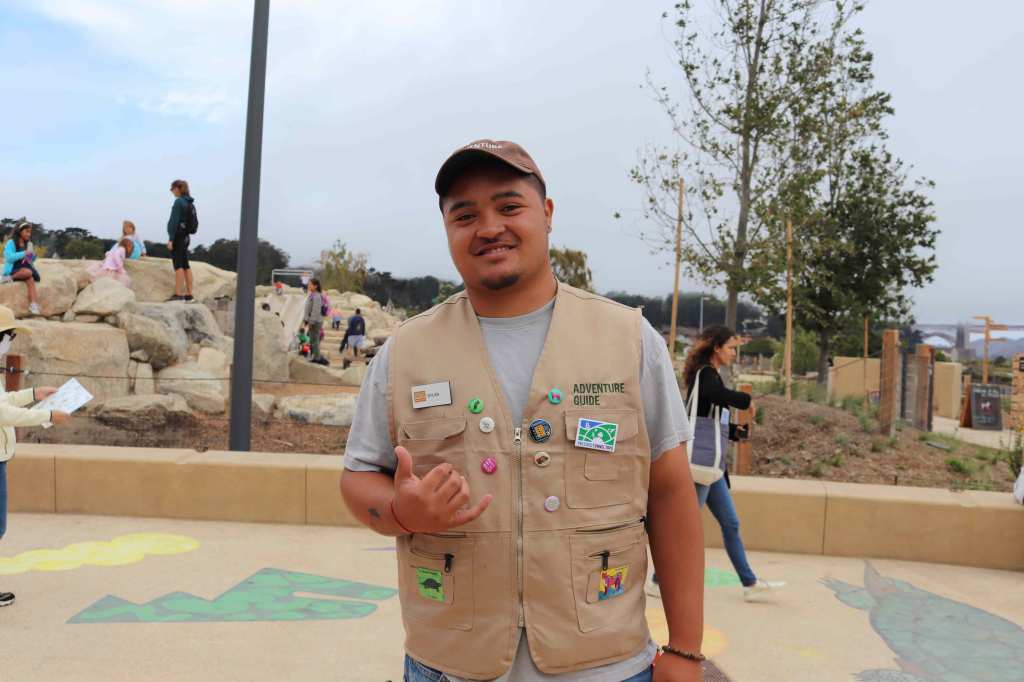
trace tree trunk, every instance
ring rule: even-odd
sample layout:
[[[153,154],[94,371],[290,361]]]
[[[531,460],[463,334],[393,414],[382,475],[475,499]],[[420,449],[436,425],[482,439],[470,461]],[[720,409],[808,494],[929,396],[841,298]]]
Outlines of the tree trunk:
[[[737,324],[738,310],[738,290],[731,282],[727,284],[727,294],[725,320],[724,324],[738,334]]]
[[[818,371],[817,384],[822,385],[827,385],[829,369],[828,361],[829,355],[831,333],[826,330],[819,331],[819,348]]]

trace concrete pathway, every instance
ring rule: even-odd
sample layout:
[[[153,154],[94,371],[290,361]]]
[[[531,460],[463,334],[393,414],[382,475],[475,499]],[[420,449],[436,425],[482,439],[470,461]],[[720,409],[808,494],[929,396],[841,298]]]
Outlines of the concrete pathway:
[[[1014,444],[1016,433],[1010,429],[998,431],[971,429],[960,427],[958,420],[934,416],[932,425],[934,432],[953,436],[963,441],[982,446],[997,449],[1008,449]]]
[[[164,681],[169,680],[333,680],[376,682],[401,680],[402,642],[392,541],[362,529],[58,515],[13,514],[0,549],[0,591],[15,591],[17,603],[0,611],[0,680]],[[707,550],[705,651],[732,682],[855,680],[943,681],[956,680],[1007,682],[1019,679],[1024,653],[1024,581],[1021,574],[936,565],[752,552],[751,563],[762,578],[788,580],[790,586],[769,603],[745,603],[724,551]],[[667,633],[659,602],[651,600],[646,611],[654,638],[664,642]]]

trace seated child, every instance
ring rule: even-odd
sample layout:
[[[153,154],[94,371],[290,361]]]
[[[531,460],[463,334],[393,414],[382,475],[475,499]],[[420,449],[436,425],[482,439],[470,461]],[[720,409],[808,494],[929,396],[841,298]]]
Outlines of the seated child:
[[[102,277],[111,277],[128,288],[131,284],[131,279],[124,267],[124,262],[134,251],[134,242],[129,238],[125,237],[107,252],[104,261],[91,265],[88,271],[93,282]]]

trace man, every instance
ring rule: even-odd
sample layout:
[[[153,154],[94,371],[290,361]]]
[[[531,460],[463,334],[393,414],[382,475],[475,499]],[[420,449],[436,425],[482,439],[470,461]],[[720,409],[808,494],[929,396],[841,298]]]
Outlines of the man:
[[[361,310],[357,307],[354,313],[348,320],[345,336],[347,340],[347,345],[352,349],[353,357],[358,357],[360,347],[365,339],[365,321],[361,314]]]
[[[341,493],[350,510],[364,525],[397,538],[400,597],[406,634],[406,681],[453,680],[647,682],[655,652],[644,616],[648,537],[660,579],[670,642],[652,677],[657,682],[700,681],[703,589],[703,538],[684,444],[691,437],[666,347],[637,311],[555,282],[547,254],[554,206],[534,161],[516,143],[482,140],[457,150],[440,168],[435,184],[452,257],[467,290],[400,326],[372,364],[361,390],[347,446]]]

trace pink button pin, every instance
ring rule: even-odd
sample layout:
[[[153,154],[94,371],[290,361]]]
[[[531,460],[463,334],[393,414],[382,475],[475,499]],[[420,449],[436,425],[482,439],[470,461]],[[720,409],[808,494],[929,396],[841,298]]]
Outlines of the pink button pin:
[[[492,457],[486,457],[481,463],[481,468],[484,473],[489,475],[494,473],[497,470],[498,466],[496,459]]]

